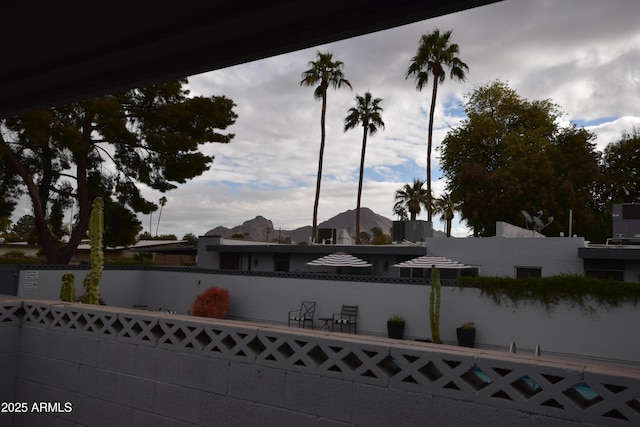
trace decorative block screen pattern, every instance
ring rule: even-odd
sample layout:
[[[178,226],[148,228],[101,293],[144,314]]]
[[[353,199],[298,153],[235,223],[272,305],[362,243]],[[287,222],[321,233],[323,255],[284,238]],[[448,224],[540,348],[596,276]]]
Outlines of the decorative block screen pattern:
[[[0,326],[18,323],[71,333],[86,334],[99,338],[117,340],[247,363],[252,363],[407,391],[477,403],[560,419],[604,425],[640,425],[640,372],[633,370],[596,368],[574,363],[562,363],[521,355],[513,355],[423,343],[390,341],[326,332],[278,328],[170,314],[132,310],[12,300],[0,303]]]

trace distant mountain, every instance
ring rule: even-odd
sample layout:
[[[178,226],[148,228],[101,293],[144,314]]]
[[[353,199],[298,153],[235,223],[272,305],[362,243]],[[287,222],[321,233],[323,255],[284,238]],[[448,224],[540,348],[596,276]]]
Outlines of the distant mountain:
[[[246,221],[241,225],[230,228],[219,226],[205,233],[206,236],[220,236],[226,238],[230,238],[233,236],[242,236],[247,240],[285,242],[288,238],[293,242],[309,241],[311,235],[312,227],[308,226],[301,227],[293,230],[274,230],[272,221],[258,215],[254,219]],[[372,228],[377,227],[389,235],[392,224],[392,220],[377,214],[368,208],[361,208],[360,215],[361,230],[370,233]],[[355,222],[356,210],[352,209],[339,214],[330,219],[319,224],[317,228],[342,228],[347,229],[352,237],[355,237]]]

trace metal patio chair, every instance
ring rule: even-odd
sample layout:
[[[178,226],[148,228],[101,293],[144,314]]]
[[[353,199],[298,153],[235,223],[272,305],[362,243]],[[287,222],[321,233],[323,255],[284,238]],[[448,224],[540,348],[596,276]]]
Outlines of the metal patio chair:
[[[348,328],[348,332],[351,333],[351,328],[353,325],[354,334],[358,333],[357,332],[357,319],[358,305],[343,305],[340,313],[333,314],[332,331],[338,324],[340,328],[340,332],[342,332],[344,327]]]
[[[298,322],[298,327],[305,328],[306,322],[310,323],[312,330],[313,328],[314,316],[316,306],[316,302],[310,301],[302,301],[300,309],[294,310],[289,311],[288,320],[288,326],[291,326],[291,322]]]

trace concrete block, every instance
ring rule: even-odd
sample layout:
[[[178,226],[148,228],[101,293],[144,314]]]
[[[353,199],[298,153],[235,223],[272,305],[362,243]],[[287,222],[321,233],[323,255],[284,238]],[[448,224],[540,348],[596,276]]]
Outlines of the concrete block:
[[[319,418],[317,421],[316,427],[349,427],[353,426],[353,424],[324,418]]]
[[[56,331],[37,326],[23,325],[21,329],[20,346],[21,353],[27,353],[45,356],[49,358],[64,359],[65,349],[62,344],[64,339],[64,332]]]
[[[174,419],[157,415],[149,412],[134,410],[132,419],[131,426],[140,427],[176,427],[176,422]]]
[[[79,394],[73,406],[73,412],[70,414],[77,423],[93,427],[132,426],[133,409],[127,406],[105,401],[81,394]]]
[[[286,408],[296,411],[325,417],[346,422],[351,422],[353,414],[354,386],[353,382],[300,373],[288,373],[286,383]]]
[[[115,374],[114,381],[114,402],[120,404],[132,407],[137,410],[152,412],[154,405],[155,383],[153,381],[126,374]]]
[[[14,427],[39,427],[37,426],[46,427],[77,427],[77,424],[73,421],[59,417],[58,414],[48,413],[29,413],[17,415],[15,417]],[[0,418],[0,425],[7,425],[5,424],[1,424],[2,418]]]
[[[20,341],[21,329],[19,325],[15,324],[10,326],[4,326],[0,327],[0,354],[5,353],[10,353],[17,352],[20,347]]]
[[[316,426],[316,417],[308,414],[275,407],[258,404],[256,407],[255,419],[253,425],[258,425],[262,427],[300,426]]]
[[[4,353],[0,354],[0,402],[5,402],[14,401],[16,379],[18,375],[18,352],[14,353]]]
[[[465,425],[469,423],[470,417],[472,413],[473,425],[480,427],[495,427],[498,419],[500,425],[511,426],[521,426],[528,425],[535,426],[538,424],[533,423],[530,414],[509,409],[491,406],[447,398],[434,397],[430,403],[430,416],[438,423],[442,425]]]
[[[43,359],[46,367],[45,372],[44,383],[50,386],[69,391],[78,391],[79,373],[79,364],[60,360],[50,359]]]
[[[243,427],[253,425],[260,425],[255,416],[256,410],[256,404],[248,401],[220,395],[212,393],[202,393],[202,401],[200,422],[202,426],[213,427],[223,426],[230,427]]]
[[[432,400],[428,395],[408,392],[396,389],[356,384],[354,387],[353,414],[353,423],[357,425],[378,426],[401,426],[448,425],[461,425],[455,424],[440,423],[434,419],[431,412]]]
[[[198,423],[200,419],[201,407],[201,391],[173,385],[161,383],[156,383],[155,387],[154,404],[154,413],[179,420],[191,423]]]
[[[318,347],[320,340],[317,335],[299,335],[293,340],[290,333],[286,333],[276,330],[268,330],[266,329],[257,331],[257,337],[262,347],[261,351],[256,355],[256,364],[301,372],[311,373],[315,373],[319,364],[324,360],[324,356],[322,352],[318,353]]]
[[[47,359],[43,357],[27,353],[20,353],[18,364],[18,373],[17,377],[24,379],[42,383],[46,376],[46,366]]]
[[[98,360],[97,365],[98,367],[116,372],[133,374],[135,371],[135,358],[137,347],[135,344],[111,340],[103,340],[105,339],[99,341],[98,352]]]
[[[134,343],[139,345],[156,346],[158,339],[162,336],[163,332],[159,326],[157,317],[152,314],[146,314],[141,310],[135,313],[123,312],[118,314],[118,332],[117,339],[126,342]]]
[[[229,372],[229,396],[274,406],[284,407],[285,402],[285,385],[286,371],[252,364],[248,364],[235,362],[231,362]]]
[[[167,348],[182,352],[201,354],[203,349],[212,342],[212,337],[215,334],[208,334],[206,330],[206,324],[194,322],[192,319],[186,320],[183,318],[179,319],[171,317],[158,317],[158,325],[162,332],[157,344],[158,348]]]
[[[208,391],[220,394],[226,394],[228,390],[229,364],[228,360],[215,359],[198,355],[194,355],[182,354],[179,360],[178,385],[205,391]]]
[[[135,359],[135,374],[141,377],[169,383],[176,384],[178,380],[178,374],[180,363],[181,354],[174,351],[160,349],[143,346],[137,348]]]
[[[0,324],[4,327],[8,327],[14,325],[19,326],[22,322],[22,300],[16,301],[4,301],[0,302]]]
[[[67,423],[74,421],[73,415],[73,411],[78,400],[78,394],[76,393],[45,385],[41,383],[20,379],[16,380],[16,401],[27,402],[30,408],[30,415],[34,415],[26,418],[25,425],[35,426],[40,425],[48,426],[49,424],[54,425],[59,422],[62,425],[68,425]],[[32,412],[34,402],[38,404],[41,402],[59,404],[59,408],[64,412],[57,413]],[[67,408],[66,404],[68,401],[71,405],[71,412],[65,412]],[[55,419],[49,419],[51,415],[55,416]]]
[[[112,401],[114,396],[114,372],[84,365],[80,365],[78,381],[78,392],[103,400]]]
[[[98,356],[98,351],[100,339],[84,335],[80,335],[75,333],[67,333],[64,337],[63,345],[64,351],[64,359],[68,361],[90,366],[97,366]]]

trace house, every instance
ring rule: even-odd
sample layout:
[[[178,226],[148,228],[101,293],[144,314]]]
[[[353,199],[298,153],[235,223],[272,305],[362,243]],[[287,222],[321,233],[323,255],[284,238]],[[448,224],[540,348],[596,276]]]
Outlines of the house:
[[[496,223],[496,236],[486,237],[448,238],[434,237],[432,232],[421,232],[431,229],[431,224],[424,221],[416,221],[420,224],[400,227],[394,224],[394,230],[402,230],[399,236],[394,236],[395,243],[387,245],[363,245],[337,244],[335,239],[328,244],[302,245],[281,244],[228,239],[217,236],[200,236],[198,243],[198,267],[212,269],[264,272],[309,272],[371,275],[385,277],[424,277],[427,273],[422,269],[401,269],[393,267],[397,263],[428,254],[443,256],[473,267],[461,274],[477,274],[487,276],[514,277],[568,275],[585,275],[597,277],[607,277],[632,282],[640,282],[640,204],[614,205],[614,231],[623,230],[604,245],[589,244],[583,237],[572,236],[546,237],[534,231],[501,222]],[[336,270],[329,267],[319,269],[306,264],[311,261],[335,252],[344,252],[372,264],[371,268],[355,268]],[[449,271],[444,275],[453,275],[461,273]],[[405,240],[408,235],[412,237],[413,242]]]

